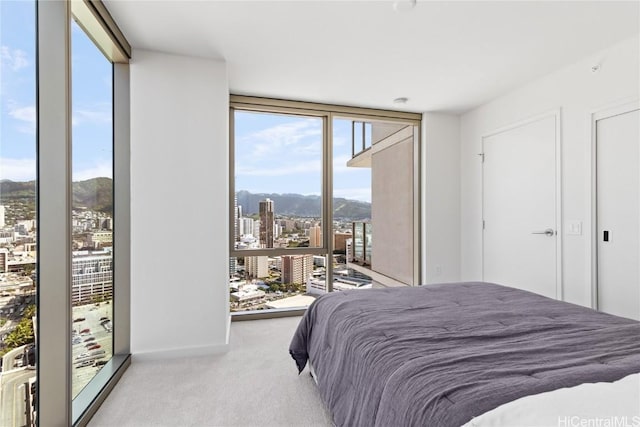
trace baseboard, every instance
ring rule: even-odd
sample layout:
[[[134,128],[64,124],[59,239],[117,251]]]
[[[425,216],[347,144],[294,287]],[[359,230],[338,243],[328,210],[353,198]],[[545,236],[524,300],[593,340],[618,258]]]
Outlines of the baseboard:
[[[142,352],[132,354],[132,363],[159,360],[174,359],[178,358],[210,356],[225,353],[229,351],[228,334],[227,332],[227,342],[223,344],[208,345],[159,350],[154,351]]]

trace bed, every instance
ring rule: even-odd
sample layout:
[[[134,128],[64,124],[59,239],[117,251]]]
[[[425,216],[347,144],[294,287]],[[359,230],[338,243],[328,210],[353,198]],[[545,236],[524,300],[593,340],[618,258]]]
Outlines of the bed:
[[[562,402],[553,395],[564,393],[566,402],[576,402],[575,396],[598,396],[605,386],[614,387],[626,403],[616,398],[601,398],[599,405],[610,401],[615,415],[636,417],[625,421],[640,423],[640,399],[635,399],[640,383],[640,322],[610,315],[524,291],[489,283],[470,282],[405,288],[360,290],[332,293],[318,298],[303,316],[290,345],[290,353],[301,373],[308,362],[312,364],[319,392],[337,426],[453,426],[510,425],[499,423],[518,418],[518,414],[529,414],[528,424],[519,423],[511,425],[539,425],[534,416],[536,412],[556,421],[552,425],[561,425],[562,417],[590,416],[582,400],[577,407],[560,406],[549,411],[531,411],[545,402]],[[587,412],[574,413],[581,408]]]

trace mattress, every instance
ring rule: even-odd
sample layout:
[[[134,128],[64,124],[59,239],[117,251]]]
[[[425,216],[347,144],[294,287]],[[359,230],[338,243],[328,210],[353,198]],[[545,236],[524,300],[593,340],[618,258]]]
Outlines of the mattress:
[[[590,383],[612,383],[640,371],[640,323],[526,292],[494,284],[474,282],[395,289],[378,289],[342,292],[321,296],[309,307],[292,340],[290,351],[301,371],[309,358],[313,359],[320,394],[338,426],[461,426],[503,405],[525,397]]]
[[[635,427],[640,426],[640,374],[632,374],[620,380],[609,383],[586,383],[574,387],[566,388],[524,397],[502,405],[469,421],[462,427],[498,427],[515,426],[519,427],[576,426],[610,426]]]

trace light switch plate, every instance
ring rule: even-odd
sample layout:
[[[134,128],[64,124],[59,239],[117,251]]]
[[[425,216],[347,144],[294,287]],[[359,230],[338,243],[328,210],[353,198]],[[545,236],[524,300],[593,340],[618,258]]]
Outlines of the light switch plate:
[[[567,233],[567,235],[582,235],[582,222],[580,221],[567,221],[566,227]]]

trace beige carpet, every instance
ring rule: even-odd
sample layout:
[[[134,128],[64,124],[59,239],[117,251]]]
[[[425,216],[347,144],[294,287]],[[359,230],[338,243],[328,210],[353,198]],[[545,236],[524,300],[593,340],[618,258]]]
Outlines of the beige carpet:
[[[231,348],[228,353],[216,356],[155,361],[134,362],[91,421],[89,427],[112,426],[169,426],[173,427],[192,426],[196,427],[237,426],[332,426],[331,421],[307,369],[299,377],[294,363],[288,353],[288,346],[300,317],[235,322],[231,326]]]

